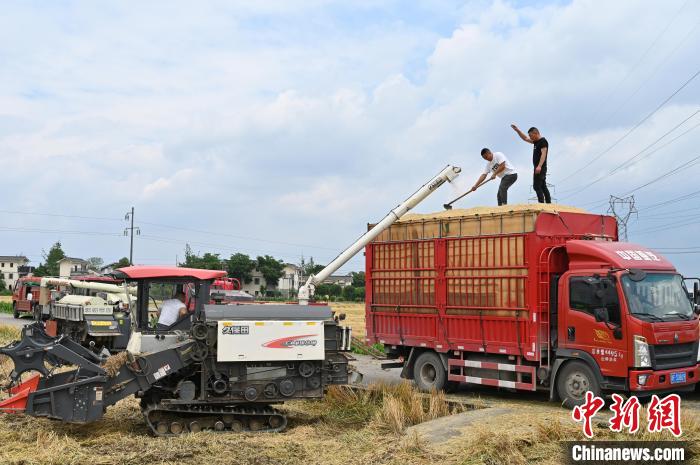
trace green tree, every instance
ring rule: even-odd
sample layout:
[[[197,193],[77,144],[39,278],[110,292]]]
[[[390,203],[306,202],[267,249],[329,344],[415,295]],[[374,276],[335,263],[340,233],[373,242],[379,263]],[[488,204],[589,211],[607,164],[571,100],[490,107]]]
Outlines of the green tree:
[[[336,297],[341,295],[342,291],[342,287],[337,284],[320,284],[316,286],[315,295],[318,296],[325,296]]]
[[[311,256],[309,260],[307,263],[302,260],[301,266],[304,276],[309,276],[313,274],[315,275],[323,269],[325,265],[316,264]]]
[[[7,285],[4,280],[3,275],[4,274],[0,273],[0,292],[8,290],[7,289]]]
[[[365,287],[355,287],[354,290],[354,300],[359,301],[364,301],[365,299]]]
[[[258,256],[256,267],[264,277],[268,286],[277,286],[279,280],[283,275],[284,261],[278,260],[271,256],[266,255],[264,256]]]
[[[356,288],[363,287],[365,286],[365,274],[364,270],[359,272],[351,272],[352,280],[352,286]]]
[[[116,262],[111,264],[110,266],[116,269],[117,268],[129,267],[130,266],[130,262],[128,258],[126,257],[122,257]]]
[[[215,270],[219,270],[223,269],[223,263],[219,256],[219,254],[205,253],[201,257],[193,253],[188,243],[186,244],[185,251],[185,261],[177,265],[183,267]]]
[[[227,263],[228,276],[239,279],[243,283],[250,283],[252,280],[252,272],[256,266],[256,262],[250,259],[248,255],[240,253],[232,254]]]
[[[342,288],[342,296],[344,300],[349,301],[354,301],[355,299],[355,288],[352,286],[346,286]]]
[[[45,262],[39,265],[36,269],[34,273],[35,276],[59,276],[59,261],[66,256],[59,241],[54,244],[50,249],[48,253],[44,252],[42,254],[45,260]]]
[[[88,263],[88,268],[91,270],[98,271],[103,267],[104,263],[103,259],[99,257],[91,257],[87,259]]]

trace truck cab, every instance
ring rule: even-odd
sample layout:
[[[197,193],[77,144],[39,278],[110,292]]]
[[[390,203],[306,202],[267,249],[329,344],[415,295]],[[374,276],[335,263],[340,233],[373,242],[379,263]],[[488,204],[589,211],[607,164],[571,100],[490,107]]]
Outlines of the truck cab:
[[[630,243],[571,240],[561,247],[561,260],[568,262],[563,273],[554,275],[553,298],[557,303],[551,316],[556,325],[553,329],[551,345],[556,358],[553,367],[559,397],[579,402],[589,389],[597,394],[609,390],[628,391],[636,395],[692,389],[699,380],[698,352],[699,326],[694,304],[688,296],[682,277],[670,262],[648,248]]]

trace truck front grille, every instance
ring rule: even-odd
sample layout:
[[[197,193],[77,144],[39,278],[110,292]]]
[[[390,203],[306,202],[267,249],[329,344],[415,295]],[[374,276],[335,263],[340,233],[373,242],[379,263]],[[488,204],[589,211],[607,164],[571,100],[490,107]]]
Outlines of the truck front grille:
[[[698,343],[697,341],[694,342],[676,344],[654,345],[649,346],[653,369],[658,370],[663,370],[691,366],[697,363]]]

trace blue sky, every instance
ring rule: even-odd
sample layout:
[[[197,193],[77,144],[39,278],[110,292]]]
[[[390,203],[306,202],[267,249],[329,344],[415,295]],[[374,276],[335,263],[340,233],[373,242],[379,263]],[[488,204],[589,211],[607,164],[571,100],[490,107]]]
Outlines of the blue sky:
[[[128,253],[123,215],[133,204],[142,235],[137,238],[135,260],[140,263],[173,263],[188,241],[198,252],[272,254],[291,262],[303,255],[324,263],[448,162],[463,167],[462,186],[470,184],[482,168],[479,151],[484,145],[506,153],[522,174],[510,193],[511,203],[532,198],[528,174],[531,147],[519,141],[508,125],[538,126],[551,143],[549,178],[560,201],[604,212],[609,194],[622,195],[683,164],[687,167],[634,191],[640,214],[630,222],[630,240],[674,252],[695,246],[700,220],[692,215],[699,195],[656,207],[658,203],[693,193],[700,170],[694,163],[700,135],[700,78],[695,79],[655,112],[650,114],[699,69],[700,4],[690,1],[633,1],[512,2],[275,0],[264,2],[4,2],[0,26],[0,161],[3,170],[0,235],[0,254],[25,253],[37,265],[43,249],[60,239],[68,255],[114,260]],[[671,256],[685,274],[700,274],[694,254],[675,254]],[[496,188],[488,185],[461,206],[494,204]],[[419,211],[435,211],[455,193],[448,187],[420,206]],[[357,257],[344,270],[363,269],[362,257]]]

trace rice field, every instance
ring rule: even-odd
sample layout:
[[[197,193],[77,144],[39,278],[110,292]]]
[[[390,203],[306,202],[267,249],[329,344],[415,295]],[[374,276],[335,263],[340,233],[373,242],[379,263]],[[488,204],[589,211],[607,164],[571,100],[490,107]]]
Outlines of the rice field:
[[[517,400],[505,400],[495,405],[474,405],[488,409],[466,411],[452,406],[442,393],[420,394],[408,382],[396,385],[376,384],[363,391],[341,386],[332,386],[322,401],[290,401],[281,407],[289,417],[289,426],[284,432],[271,434],[199,433],[173,438],[156,438],[149,435],[135,398],[127,399],[109,408],[101,421],[86,425],[74,425],[11,414],[0,414],[0,463],[11,465],[94,465],[169,464],[178,465],[269,464],[312,465],[316,464],[347,465],[388,464],[497,465],[534,463],[552,465],[564,462],[562,441],[583,439],[580,426],[571,420],[570,412],[554,404]],[[461,428],[456,436],[439,443],[431,442],[410,427],[450,414],[467,415],[480,412],[486,413]],[[605,419],[594,422],[596,439],[672,440],[670,433],[660,434],[639,433],[635,435],[610,433]],[[700,424],[693,410],[685,409],[683,419],[684,438],[696,454],[700,453]],[[343,308],[355,328],[365,327],[358,319],[362,305],[344,303]],[[18,330],[0,325],[0,345],[19,336]],[[499,407],[507,413],[499,415],[490,414],[488,408]]]
[[[366,334],[365,325],[365,304],[363,303],[337,302],[339,303],[330,303],[331,308],[338,313],[346,313],[346,318],[343,324],[352,327],[353,335],[363,340]]]

